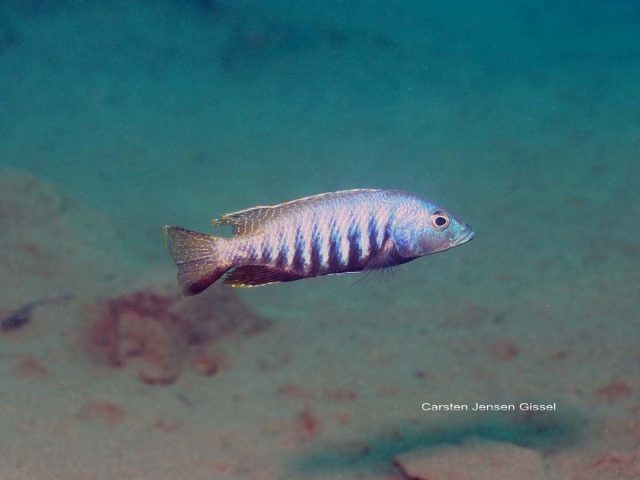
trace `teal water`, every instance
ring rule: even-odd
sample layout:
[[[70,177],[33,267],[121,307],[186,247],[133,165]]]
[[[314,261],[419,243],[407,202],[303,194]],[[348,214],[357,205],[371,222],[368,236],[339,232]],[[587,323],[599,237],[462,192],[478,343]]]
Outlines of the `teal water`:
[[[351,414],[357,426],[345,436],[371,435],[373,458],[352,462],[339,459],[343,439],[333,439],[330,425],[310,451],[290,456],[267,451],[263,458],[275,458],[264,478],[279,478],[279,465],[288,465],[290,478],[357,478],[355,471],[389,471],[392,456],[404,451],[479,436],[540,449],[605,448],[616,437],[618,450],[638,449],[638,433],[607,428],[637,420],[640,385],[638,376],[640,227],[640,8],[635,1],[453,2],[161,0],[52,2],[7,0],[0,3],[0,166],[6,179],[18,172],[45,182],[90,212],[78,230],[92,230],[81,247],[122,282],[153,272],[154,281],[171,283],[175,273],[163,245],[160,227],[167,223],[210,232],[210,219],[226,212],[347,188],[396,188],[417,192],[448,207],[474,226],[477,239],[462,248],[400,267],[394,278],[353,284],[351,279],[329,278],[239,292],[241,302],[275,321],[291,346],[301,365],[278,379],[255,379],[255,394],[272,393],[279,383],[318,384],[334,377],[347,384],[358,379],[360,403]],[[544,417],[544,425],[572,425],[549,438],[524,428],[464,426],[457,416],[449,434],[396,444],[375,432],[427,419],[413,408],[428,397],[441,401],[516,400],[525,397],[560,402],[564,410],[556,417]],[[51,281],[35,272],[22,275],[29,249],[4,250],[0,273],[29,284],[8,287],[0,305],[3,311],[52,291]],[[4,245],[23,245],[40,236],[37,224],[15,222],[4,199]],[[609,404],[593,393],[617,381],[628,387]],[[252,412],[258,417],[282,401],[267,396]],[[377,374],[367,354],[373,351],[386,361]],[[397,397],[380,400],[383,385],[401,390]],[[20,393],[21,384],[4,387],[9,398]],[[226,418],[243,423],[246,418],[230,409]],[[222,478],[263,478],[226,472]],[[513,344],[517,345],[516,359],[504,361]],[[188,429],[181,438],[187,443],[197,435]],[[108,259],[113,247],[120,266]],[[248,350],[263,348],[257,339]]]

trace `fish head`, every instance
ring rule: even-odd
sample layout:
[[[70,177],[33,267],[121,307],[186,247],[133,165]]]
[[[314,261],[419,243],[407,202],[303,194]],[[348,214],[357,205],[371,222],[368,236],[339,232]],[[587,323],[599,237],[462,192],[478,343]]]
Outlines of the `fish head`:
[[[407,258],[423,256],[447,250],[465,243],[474,238],[474,232],[471,226],[455,215],[435,204],[425,200],[421,200],[418,205],[403,205],[396,212],[396,218],[394,223],[393,234],[397,249],[401,256]]]

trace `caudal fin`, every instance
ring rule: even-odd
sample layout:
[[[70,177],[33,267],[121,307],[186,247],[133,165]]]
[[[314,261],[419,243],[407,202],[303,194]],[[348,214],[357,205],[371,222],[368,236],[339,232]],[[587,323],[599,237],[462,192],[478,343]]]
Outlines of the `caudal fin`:
[[[221,277],[230,267],[219,254],[219,247],[225,239],[204,234],[173,226],[164,226],[163,228],[166,244],[172,257],[178,268],[177,280],[183,295],[188,296],[200,293]]]

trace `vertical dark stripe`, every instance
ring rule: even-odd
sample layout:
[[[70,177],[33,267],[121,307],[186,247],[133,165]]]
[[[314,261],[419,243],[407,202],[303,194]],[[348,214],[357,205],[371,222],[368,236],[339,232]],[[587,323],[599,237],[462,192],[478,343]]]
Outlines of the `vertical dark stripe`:
[[[305,269],[304,260],[304,255],[305,241],[304,237],[302,233],[302,229],[299,225],[296,230],[295,239],[295,251],[291,268],[296,272],[300,273],[304,273]]]
[[[340,240],[339,233],[336,229],[336,223],[337,222],[333,221],[329,229],[329,251],[327,263],[327,273],[333,273],[338,272],[342,269],[340,262]]]
[[[321,262],[320,251],[322,240],[318,226],[316,221],[313,227],[311,238],[310,264],[307,271],[309,276],[315,276],[319,274],[321,269]]]
[[[391,237],[391,233],[390,226],[389,224],[385,225],[385,226],[382,244],[381,247],[385,245],[389,240]]]
[[[248,241],[244,241],[238,248],[239,256],[239,260],[241,259],[242,263],[250,264],[256,261],[257,252],[255,246],[252,242]]]
[[[358,225],[355,219],[349,229],[348,240],[349,245],[348,268],[353,269],[360,267],[360,252],[361,254],[360,237],[361,233]]]
[[[261,245],[261,263],[265,264],[269,264],[271,262],[272,256],[272,249],[270,245],[269,246],[268,237],[266,236],[262,238]]]
[[[248,245],[248,260],[251,264],[252,263],[258,260],[258,252],[256,247],[257,246],[252,243]]]
[[[368,226],[369,246],[370,244],[368,257],[366,260],[373,258],[377,253],[381,247],[377,243],[377,238],[378,234],[377,227],[377,223],[375,215],[372,214],[369,219]]]
[[[379,247],[380,249],[384,249],[386,248],[389,241],[390,241],[391,235],[389,224],[387,223],[388,224],[384,225],[384,230],[382,242]]]
[[[288,249],[286,243],[283,241],[281,245],[275,262],[275,266],[278,268],[285,268],[287,265],[287,257]]]

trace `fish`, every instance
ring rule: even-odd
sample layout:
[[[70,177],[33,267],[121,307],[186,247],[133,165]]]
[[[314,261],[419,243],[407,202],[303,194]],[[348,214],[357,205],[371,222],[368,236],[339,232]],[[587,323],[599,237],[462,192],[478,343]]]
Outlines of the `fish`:
[[[177,279],[183,296],[199,294],[224,276],[224,284],[234,287],[254,287],[315,277],[384,269],[406,263],[420,257],[444,251],[463,244],[474,238],[474,232],[471,226],[433,202],[413,193],[397,190],[375,189],[354,189],[314,195],[275,205],[259,206],[227,214],[212,220],[213,227],[232,226],[232,236],[215,236],[170,225],[163,226],[165,242],[172,258],[178,268]]]

